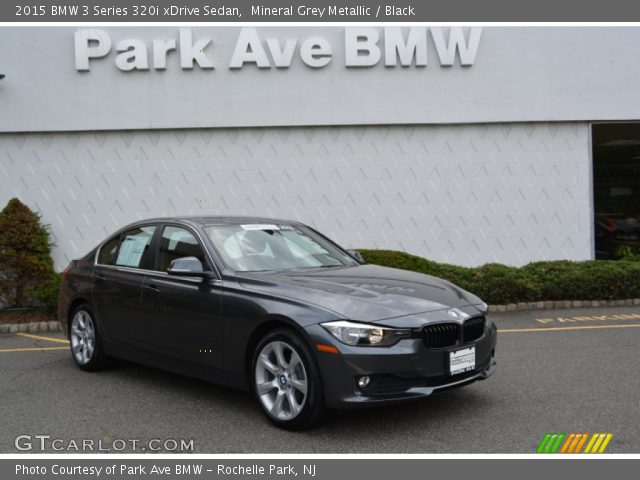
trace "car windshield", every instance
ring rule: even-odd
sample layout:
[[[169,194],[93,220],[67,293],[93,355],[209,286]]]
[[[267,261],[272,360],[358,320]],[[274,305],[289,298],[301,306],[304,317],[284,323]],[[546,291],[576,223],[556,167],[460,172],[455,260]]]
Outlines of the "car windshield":
[[[205,229],[214,246],[227,266],[238,272],[311,269],[334,267],[354,266],[358,264],[353,258],[310,229],[301,226],[283,225],[246,224],[238,225],[210,226]]]

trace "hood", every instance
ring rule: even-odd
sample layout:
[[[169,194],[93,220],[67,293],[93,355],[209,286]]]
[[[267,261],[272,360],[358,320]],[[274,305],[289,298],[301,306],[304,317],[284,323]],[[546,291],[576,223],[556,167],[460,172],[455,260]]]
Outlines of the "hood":
[[[317,305],[335,312],[342,318],[359,321],[373,322],[403,316],[471,305],[478,305],[482,303],[479,298],[445,280],[424,274],[374,265],[361,265],[353,267],[322,269],[308,271],[263,273],[239,273],[237,279],[246,288],[254,291],[276,296],[282,296]]]

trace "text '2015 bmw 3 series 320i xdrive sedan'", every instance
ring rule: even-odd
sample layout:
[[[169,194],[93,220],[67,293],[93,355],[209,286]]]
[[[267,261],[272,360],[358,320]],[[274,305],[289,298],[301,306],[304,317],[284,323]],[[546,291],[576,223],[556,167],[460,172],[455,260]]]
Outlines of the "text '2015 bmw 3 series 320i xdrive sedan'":
[[[477,297],[446,281],[431,276],[364,263],[358,252],[345,250],[315,230],[298,222],[246,217],[181,217],[144,220],[123,228],[79,260],[73,260],[63,274],[58,315],[70,341],[72,357],[81,369],[91,371],[101,369],[116,357],[252,391],[269,420],[282,428],[301,429],[318,422],[326,408],[378,405],[428,396],[432,393],[487,378],[495,371],[496,326],[486,315],[487,306]]]

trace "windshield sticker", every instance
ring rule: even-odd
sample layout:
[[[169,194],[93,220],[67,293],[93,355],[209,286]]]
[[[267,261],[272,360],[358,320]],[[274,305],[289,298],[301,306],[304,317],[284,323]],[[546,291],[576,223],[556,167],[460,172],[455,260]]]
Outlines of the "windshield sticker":
[[[246,225],[241,225],[242,229],[250,231],[251,230],[280,230],[278,226],[270,224],[244,224]]]

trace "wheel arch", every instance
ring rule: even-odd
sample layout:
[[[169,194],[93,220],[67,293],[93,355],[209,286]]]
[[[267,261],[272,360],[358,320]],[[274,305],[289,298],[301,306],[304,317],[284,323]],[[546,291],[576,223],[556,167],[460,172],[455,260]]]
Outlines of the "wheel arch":
[[[306,343],[313,355],[315,355],[311,339],[305,330],[297,323],[288,317],[281,315],[268,315],[263,318],[263,321],[258,324],[250,334],[244,357],[244,370],[248,384],[251,377],[251,365],[254,352],[256,347],[262,338],[268,333],[279,328],[293,331]]]
[[[89,305],[89,301],[84,297],[77,297],[70,303],[65,316],[65,336],[69,337],[70,327],[70,323],[73,313],[79,306],[84,305]]]

